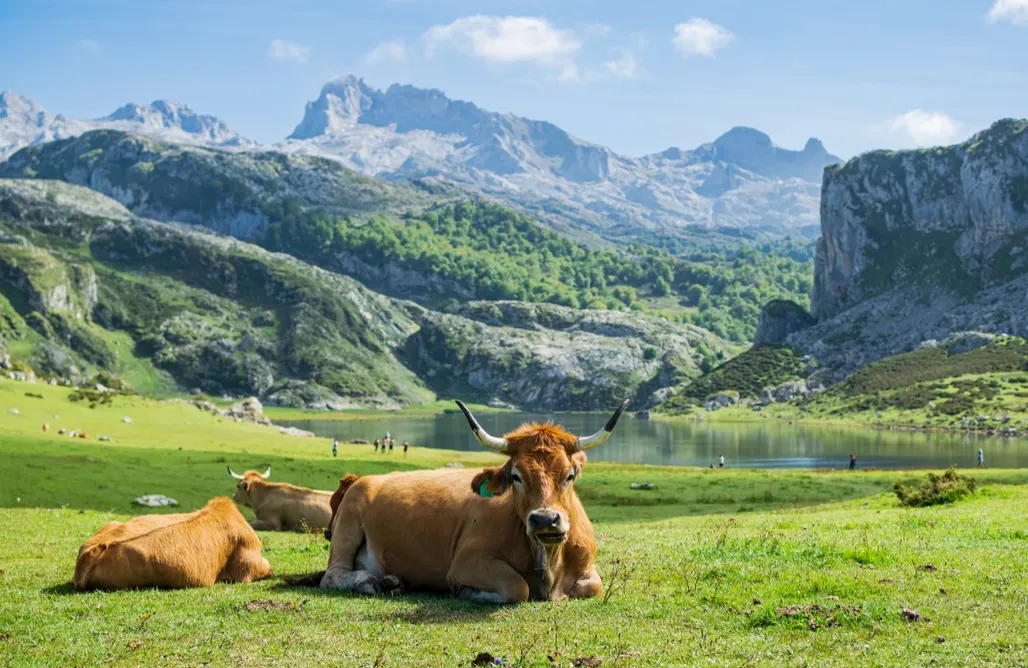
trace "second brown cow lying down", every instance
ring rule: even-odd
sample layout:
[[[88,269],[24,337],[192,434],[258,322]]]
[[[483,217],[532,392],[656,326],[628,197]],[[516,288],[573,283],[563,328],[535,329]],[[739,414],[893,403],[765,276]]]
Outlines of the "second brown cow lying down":
[[[269,576],[272,572],[271,564],[263,557],[261,541],[231,500],[225,497],[216,497],[200,510],[189,514],[146,515],[133,518],[126,522],[109,522],[80,547],[73,580],[76,590],[144,588],[148,587],[181,588],[210,586],[217,582],[252,582]]]

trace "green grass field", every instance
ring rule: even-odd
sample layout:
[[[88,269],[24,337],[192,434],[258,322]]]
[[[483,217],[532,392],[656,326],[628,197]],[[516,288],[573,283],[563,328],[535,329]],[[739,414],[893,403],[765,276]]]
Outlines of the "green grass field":
[[[491,608],[428,595],[382,599],[286,587],[279,576],[324,569],[328,545],[320,535],[260,533],[276,576],[254,585],[218,585],[210,589],[76,594],[69,585],[78,546],[105,522],[138,514],[129,501],[140,494],[167,493],[186,511],[233,490],[226,463],[238,471],[271,463],[273,478],[330,489],[343,473],[440,466],[456,460],[470,466],[499,461],[497,455],[418,449],[383,460],[366,446],[344,445],[333,460],[328,441],[284,436],[272,429],[219,419],[187,405],[118,397],[113,406],[93,408],[70,402],[64,389],[0,381],[0,521],[5,529],[0,546],[0,665],[224,665],[469,666],[478,652],[488,652],[514,665],[567,665],[592,656],[608,665],[839,666],[941,665],[1014,666],[1028,664],[1028,470],[981,472],[982,487],[971,499],[953,505],[918,509],[902,508],[889,490],[896,479],[915,480],[924,476],[913,472],[716,471],[589,464],[578,489],[599,535],[598,566],[610,593],[607,598]],[[87,431],[89,440],[56,436],[59,426]],[[654,481],[655,490],[633,491],[630,481]],[[904,608],[918,612],[922,619],[907,619]]]

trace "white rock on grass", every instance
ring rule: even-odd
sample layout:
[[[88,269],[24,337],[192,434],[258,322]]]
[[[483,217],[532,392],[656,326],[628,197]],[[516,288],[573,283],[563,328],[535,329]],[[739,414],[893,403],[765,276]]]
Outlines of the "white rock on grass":
[[[142,506],[153,507],[174,506],[179,505],[177,501],[169,497],[158,494],[154,494],[152,495],[145,495],[134,499],[133,504]]]

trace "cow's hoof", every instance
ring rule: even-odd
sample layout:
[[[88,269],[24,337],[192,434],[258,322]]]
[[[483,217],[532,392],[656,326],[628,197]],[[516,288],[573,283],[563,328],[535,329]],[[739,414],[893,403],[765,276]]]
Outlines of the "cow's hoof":
[[[398,577],[391,575],[387,575],[381,579],[379,585],[381,588],[383,594],[392,595],[398,595],[402,594],[404,590],[402,581]]]

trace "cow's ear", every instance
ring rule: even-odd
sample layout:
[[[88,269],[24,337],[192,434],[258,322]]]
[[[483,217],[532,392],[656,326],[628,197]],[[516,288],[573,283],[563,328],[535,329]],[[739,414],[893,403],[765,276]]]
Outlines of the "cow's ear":
[[[571,461],[575,471],[576,479],[580,476],[585,464],[587,460],[587,456],[585,452],[577,452],[571,456]]]
[[[502,467],[482,469],[484,470],[473,478],[471,486],[472,490],[475,494],[485,496],[490,496],[503,494],[509,486],[510,482],[510,468],[508,464]]]
[[[244,491],[248,491],[249,486],[248,482],[242,481],[244,482],[240,482],[240,486]]]

